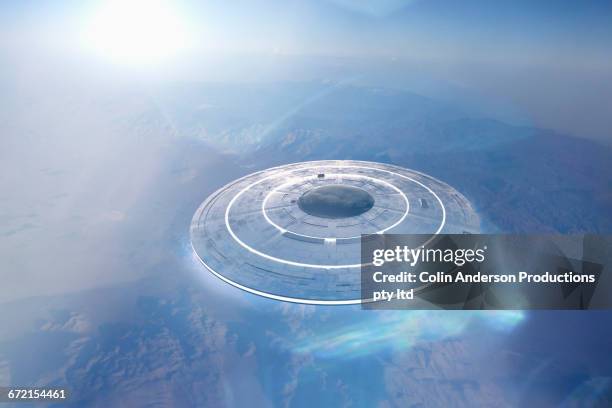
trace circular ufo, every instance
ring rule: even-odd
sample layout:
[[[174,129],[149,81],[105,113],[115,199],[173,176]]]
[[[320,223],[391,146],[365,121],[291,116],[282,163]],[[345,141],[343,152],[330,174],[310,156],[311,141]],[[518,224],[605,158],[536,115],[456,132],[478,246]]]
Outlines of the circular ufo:
[[[203,202],[194,215],[191,225],[191,243],[196,256],[209,271],[222,280],[240,289],[272,299],[299,303],[336,305],[361,303],[361,236],[371,234],[447,234],[478,233],[479,218],[465,197],[447,184],[425,174],[392,165],[371,162],[339,160],[295,163],[250,174],[223,187]]]

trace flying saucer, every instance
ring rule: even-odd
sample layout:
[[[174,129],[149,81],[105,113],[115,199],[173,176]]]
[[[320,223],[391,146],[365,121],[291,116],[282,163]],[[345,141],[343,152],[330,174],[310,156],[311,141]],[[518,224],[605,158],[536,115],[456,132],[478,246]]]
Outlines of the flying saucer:
[[[191,243],[196,256],[209,271],[227,283],[254,294],[278,300],[300,303],[337,305],[361,303],[361,235],[381,233],[407,234],[474,233],[479,232],[479,218],[466,198],[450,186],[428,175],[392,165],[358,161],[315,161],[280,166],[248,175],[221,188],[204,201],[194,215],[191,225]]]

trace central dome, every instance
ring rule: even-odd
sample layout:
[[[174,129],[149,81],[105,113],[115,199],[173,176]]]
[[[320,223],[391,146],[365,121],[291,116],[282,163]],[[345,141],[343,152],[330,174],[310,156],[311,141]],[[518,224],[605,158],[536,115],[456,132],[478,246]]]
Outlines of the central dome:
[[[371,194],[364,190],[353,186],[336,184],[317,187],[306,192],[298,199],[298,205],[301,210],[310,215],[318,217],[336,219],[357,216],[366,212],[374,206],[374,199]]]

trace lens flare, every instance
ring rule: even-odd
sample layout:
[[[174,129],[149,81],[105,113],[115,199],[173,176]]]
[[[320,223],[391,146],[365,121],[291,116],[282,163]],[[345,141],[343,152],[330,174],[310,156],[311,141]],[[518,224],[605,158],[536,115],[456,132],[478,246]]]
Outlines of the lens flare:
[[[519,311],[461,311],[456,313],[445,311],[386,311],[381,313],[377,313],[347,326],[338,327],[335,329],[327,328],[324,332],[296,342],[291,346],[292,351],[298,353],[312,353],[323,358],[354,358],[377,353],[385,350],[396,351],[409,349],[421,343],[441,340],[452,337],[461,336],[474,322],[479,321],[497,331],[510,331],[518,325],[524,318],[524,313]]]

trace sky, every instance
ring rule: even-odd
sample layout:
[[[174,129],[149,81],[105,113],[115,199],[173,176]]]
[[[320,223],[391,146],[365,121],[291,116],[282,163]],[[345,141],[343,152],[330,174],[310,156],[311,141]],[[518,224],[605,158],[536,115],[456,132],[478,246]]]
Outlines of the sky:
[[[240,0],[229,3],[222,1],[111,0],[107,1],[3,2],[0,6],[0,22],[4,28],[0,43],[3,59],[10,62],[1,70],[23,76],[24,67],[33,76],[44,77],[46,68],[55,67],[61,71],[68,65],[117,74],[178,80],[216,81],[309,80],[330,79],[405,89],[466,105],[477,105],[483,112],[507,121],[553,129],[560,132],[610,143],[612,137],[612,4],[608,1],[514,1],[384,0],[374,1],[340,0],[286,1]]]
[[[260,82],[265,81],[333,81],[403,89],[456,104],[508,122],[553,129],[561,133],[612,144],[612,1],[527,0],[506,1],[476,0],[233,0],[206,1],[172,0],[55,0],[5,0],[0,2],[0,188],[7,193],[0,200],[0,257],[5,271],[0,303],[42,294],[69,292],[80,287],[105,286],[180,269],[177,259],[191,253],[182,246],[192,212],[208,193],[245,173],[226,157],[176,137],[170,121],[158,118],[159,106],[137,85],[146,81]],[[310,354],[315,347],[326,357],[334,358],[363,348],[360,338],[374,335],[379,342],[392,341],[397,328],[410,322],[389,313],[388,330],[370,332],[365,325],[352,327],[354,334],[334,329],[314,341],[295,340],[296,351]],[[441,325],[443,332],[461,333],[467,326],[453,315]],[[523,319],[523,313],[509,313],[494,322],[511,328]],[[545,327],[543,340],[561,326],[558,320],[544,319],[536,327]],[[217,283],[224,296],[241,296],[207,274],[206,286]],[[534,334],[526,329],[524,337],[532,340]],[[413,335],[406,342],[421,340]],[[6,314],[20,321],[20,315]]]

